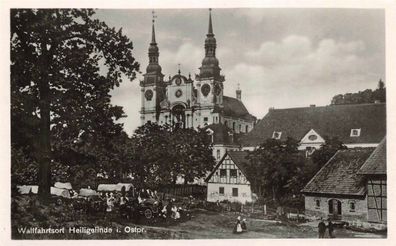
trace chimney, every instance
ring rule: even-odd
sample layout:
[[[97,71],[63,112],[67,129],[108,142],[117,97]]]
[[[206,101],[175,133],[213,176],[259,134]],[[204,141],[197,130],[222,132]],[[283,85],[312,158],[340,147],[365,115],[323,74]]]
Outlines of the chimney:
[[[240,85],[238,82],[238,87],[236,91],[236,98],[241,101],[241,94]]]

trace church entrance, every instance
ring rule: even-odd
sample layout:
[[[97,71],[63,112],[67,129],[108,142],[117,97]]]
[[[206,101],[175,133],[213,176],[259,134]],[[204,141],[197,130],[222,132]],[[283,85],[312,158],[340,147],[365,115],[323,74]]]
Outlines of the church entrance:
[[[186,121],[185,108],[184,106],[179,104],[179,105],[174,106],[171,111],[172,115],[172,126],[174,126],[176,128],[185,128],[186,126]]]

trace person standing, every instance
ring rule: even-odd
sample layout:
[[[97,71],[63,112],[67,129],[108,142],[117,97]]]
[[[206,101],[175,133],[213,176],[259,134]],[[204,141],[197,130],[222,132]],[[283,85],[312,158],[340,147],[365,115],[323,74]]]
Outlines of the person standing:
[[[331,238],[335,238],[334,233],[334,225],[329,217],[328,222],[328,226],[327,226],[329,233],[329,237]]]
[[[241,223],[241,227],[243,232],[246,232],[247,231],[246,218],[244,218]]]
[[[236,234],[242,233],[242,231],[241,220],[240,222],[241,218],[239,215],[237,218],[237,221],[234,227],[233,232],[234,233],[238,233]]]
[[[318,223],[318,228],[319,238],[324,238],[325,233],[326,229],[326,226],[322,218],[321,217],[319,224]]]

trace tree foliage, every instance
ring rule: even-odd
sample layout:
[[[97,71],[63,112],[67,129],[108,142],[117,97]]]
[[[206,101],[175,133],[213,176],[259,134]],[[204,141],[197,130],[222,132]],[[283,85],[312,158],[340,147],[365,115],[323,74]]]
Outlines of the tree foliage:
[[[298,141],[291,138],[288,138],[284,141],[273,139],[268,139],[255,150],[250,153],[247,158],[248,158],[250,162],[247,169],[248,176],[251,177],[253,187],[261,195],[271,196],[275,201],[280,202],[282,197],[295,191],[294,186],[296,180],[295,177],[301,176],[304,168],[304,158],[298,151]]]
[[[137,129],[132,137],[132,151],[133,153],[131,171],[136,180],[137,185],[143,185],[156,187],[160,184],[174,184],[179,176],[187,182],[191,182],[197,179],[203,178],[215,165],[215,161],[212,155],[211,141],[206,132],[200,129],[196,130],[192,129],[173,128],[168,125],[158,125],[154,123],[147,123]]]
[[[123,73],[130,79],[134,78],[139,67],[132,55],[133,44],[121,31],[108,27],[105,23],[93,18],[94,11],[89,9],[12,9],[11,14],[11,110],[12,142],[16,149],[21,149],[25,154],[39,163],[39,193],[43,198],[48,196],[51,179],[50,163],[53,161],[69,165],[94,165],[98,159],[112,159],[105,153],[116,148],[111,141],[122,136],[122,125],[113,122],[124,116],[122,108],[110,104],[110,90],[121,83]]]
[[[376,90],[366,89],[366,90],[355,93],[338,94],[332,98],[331,103],[332,105],[349,104],[354,104],[373,103],[377,101],[382,102],[386,102],[386,90],[384,82],[381,80],[378,82],[378,86]]]
[[[336,137],[331,137],[325,136],[324,139],[325,139],[325,143],[321,145],[320,149],[314,151],[311,157],[313,162],[315,165],[313,172],[316,173],[322,166],[328,162],[328,161],[338,150],[348,148]]]

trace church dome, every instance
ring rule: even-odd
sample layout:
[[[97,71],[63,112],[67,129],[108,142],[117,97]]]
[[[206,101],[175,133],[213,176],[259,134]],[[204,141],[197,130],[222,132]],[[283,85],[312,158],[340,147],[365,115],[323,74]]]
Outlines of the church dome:
[[[215,57],[205,57],[202,62],[202,66],[218,66],[219,64],[219,62],[217,58]]]
[[[162,69],[160,65],[158,64],[149,64],[146,69],[146,72],[149,73],[161,73]]]

